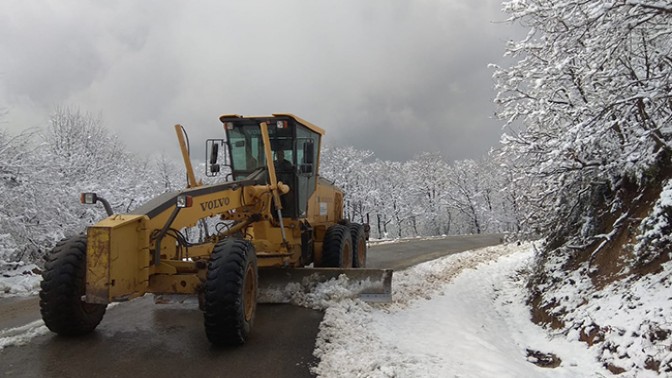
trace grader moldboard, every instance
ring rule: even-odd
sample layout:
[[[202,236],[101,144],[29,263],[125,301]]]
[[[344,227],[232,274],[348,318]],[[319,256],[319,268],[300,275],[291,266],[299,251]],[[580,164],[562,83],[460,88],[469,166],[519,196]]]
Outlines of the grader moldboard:
[[[61,335],[80,335],[93,331],[101,321],[109,303],[126,301],[151,293],[158,295],[194,294],[198,296],[208,340],[215,345],[241,345],[248,338],[255,316],[259,290],[282,290],[290,283],[306,281],[326,281],[344,274],[351,281],[359,283],[359,296],[365,300],[385,301],[391,298],[391,270],[366,269],[368,226],[343,219],[343,192],[319,175],[320,147],[322,129],[291,114],[275,114],[271,116],[249,117],[226,115],[220,116],[227,138],[206,140],[206,176],[215,176],[221,172],[218,156],[224,156],[232,180],[209,186],[196,181],[185,140],[186,133],[180,125],[175,126],[187,173],[187,189],[163,194],[136,209],[132,214],[113,214],[110,203],[94,193],[82,193],[81,202],[87,204],[102,202],[109,216],[88,228],[86,234],[61,240],[47,255],[40,294],[40,307],[43,320],[50,330]],[[189,243],[182,230],[201,224],[207,233],[206,218],[219,217],[218,229],[198,243]]]

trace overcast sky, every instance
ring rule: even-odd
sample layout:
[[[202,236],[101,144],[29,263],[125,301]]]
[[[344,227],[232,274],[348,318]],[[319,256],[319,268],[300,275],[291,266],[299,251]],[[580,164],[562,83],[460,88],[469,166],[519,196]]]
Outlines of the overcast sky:
[[[372,150],[380,159],[404,161],[423,151],[442,153],[449,160],[481,157],[498,142],[502,126],[494,117],[492,73],[488,63],[506,63],[503,57],[506,41],[521,33],[502,21],[506,18],[499,0],[350,0],[140,1],[2,0],[0,6],[0,107],[8,111],[1,126],[12,131],[46,124],[50,112],[59,104],[102,115],[103,122],[133,151],[177,153],[178,149],[172,125],[179,122],[186,127],[193,147],[202,147],[205,138],[224,135],[217,116],[224,113],[260,115],[282,112],[293,113],[327,130],[326,143]]]

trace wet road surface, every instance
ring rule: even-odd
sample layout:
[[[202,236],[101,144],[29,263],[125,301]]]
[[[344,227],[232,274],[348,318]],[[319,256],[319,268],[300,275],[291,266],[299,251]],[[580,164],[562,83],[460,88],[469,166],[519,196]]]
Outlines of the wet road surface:
[[[0,351],[0,377],[148,377],[153,376],[262,377],[311,377],[310,368],[319,362],[312,355],[322,313],[314,310],[288,305],[258,305],[256,320],[249,339],[245,346],[234,348],[215,348],[207,341],[203,328],[203,316],[194,301],[184,304],[155,305],[152,295],[111,307],[94,333],[80,338],[66,338],[51,333],[33,338],[27,345],[10,346]],[[407,241],[401,243],[376,245],[369,247],[368,266],[372,268],[390,268],[398,270],[446,255],[500,243],[500,235],[448,237],[444,239]],[[0,300],[0,330],[18,327],[40,319],[38,299],[33,298],[10,298]]]

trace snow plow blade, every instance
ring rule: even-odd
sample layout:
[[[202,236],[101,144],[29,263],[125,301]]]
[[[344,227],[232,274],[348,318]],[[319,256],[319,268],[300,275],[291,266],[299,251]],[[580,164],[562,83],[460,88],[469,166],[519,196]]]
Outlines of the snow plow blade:
[[[368,302],[390,302],[392,298],[391,284],[393,271],[389,269],[357,269],[327,268],[267,268],[259,270],[259,292],[258,303],[293,303],[300,302],[299,298],[303,295],[317,295],[316,290],[326,291],[328,296],[355,297]]]

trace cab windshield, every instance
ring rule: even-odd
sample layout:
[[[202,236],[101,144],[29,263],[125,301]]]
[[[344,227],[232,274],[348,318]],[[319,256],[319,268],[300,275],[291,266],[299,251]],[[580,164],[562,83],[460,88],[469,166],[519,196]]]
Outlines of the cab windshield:
[[[230,148],[231,149],[232,165],[234,180],[238,180],[247,176],[261,166],[265,166],[265,159],[260,127],[254,124],[247,125],[237,125],[227,131]]]
[[[266,161],[260,127],[257,122],[246,121],[230,123],[226,130],[231,153],[231,159],[233,178],[235,180],[240,180],[248,176],[257,169],[266,166]],[[269,137],[271,144],[272,158],[277,162],[278,157],[282,155],[283,165],[284,169],[295,166],[295,159],[294,146],[292,134],[289,128],[279,128],[273,123],[269,123]]]
[[[275,169],[277,180],[287,184],[290,188],[290,192],[281,196],[282,208],[283,215],[291,218],[303,217],[307,213],[309,200],[316,190],[318,169],[320,138],[320,133],[305,126],[288,117],[272,117],[244,118],[234,116],[221,119],[227,136],[233,180],[239,181],[249,177],[254,171],[265,170],[267,164],[260,123],[265,121],[268,126],[270,158]]]

